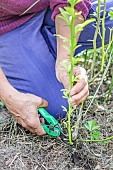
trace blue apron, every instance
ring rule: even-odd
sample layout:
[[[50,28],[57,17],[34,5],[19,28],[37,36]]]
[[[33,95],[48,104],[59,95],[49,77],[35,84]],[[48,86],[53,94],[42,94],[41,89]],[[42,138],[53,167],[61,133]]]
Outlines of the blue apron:
[[[36,15],[26,23],[10,32],[0,36],[0,66],[3,70],[8,80],[12,85],[15,88],[19,91],[25,93],[30,93],[39,96],[48,101],[49,105],[47,109],[55,118],[63,118],[66,114],[63,110],[61,106],[68,108],[68,104],[66,99],[62,98],[63,95],[61,91],[64,87],[57,79],[55,73],[56,51],[56,39],[53,34],[55,33],[55,23],[51,19],[51,15],[52,13],[50,9],[48,9]],[[78,44],[82,44],[82,47],[78,49],[77,53],[81,52],[82,50],[92,48],[92,43],[86,40],[93,40],[95,28],[90,23],[84,30],[81,34],[79,40]],[[106,38],[105,43],[108,43],[109,37],[109,30],[108,28],[113,26],[113,21],[110,21],[107,13],[106,18]],[[92,9],[90,11],[90,15],[95,11],[97,4],[94,0]],[[109,9],[112,5],[111,0],[107,3],[107,12]],[[99,36],[97,42],[98,47],[102,44]]]

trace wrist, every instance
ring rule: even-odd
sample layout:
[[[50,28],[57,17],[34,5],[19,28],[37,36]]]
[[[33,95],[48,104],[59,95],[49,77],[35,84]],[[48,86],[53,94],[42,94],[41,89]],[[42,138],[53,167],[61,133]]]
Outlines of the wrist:
[[[61,64],[62,63],[58,61],[57,63],[56,61],[56,76],[59,82],[61,82],[63,85],[65,77],[69,76],[68,75],[68,74],[65,69]],[[68,67],[68,62],[67,65]]]
[[[12,87],[8,81],[4,83],[2,83],[4,82],[0,83],[0,100],[5,104],[11,102],[11,100],[15,100],[16,97],[19,93],[13,86]]]

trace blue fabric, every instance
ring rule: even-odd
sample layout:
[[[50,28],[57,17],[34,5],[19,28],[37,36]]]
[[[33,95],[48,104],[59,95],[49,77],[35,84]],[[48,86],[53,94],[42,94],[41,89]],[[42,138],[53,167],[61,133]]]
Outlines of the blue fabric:
[[[77,54],[82,51],[85,50],[93,48],[93,43],[90,41],[88,40],[93,40],[95,31],[95,29],[94,25],[97,26],[95,25],[97,24],[93,23],[91,24],[90,24],[84,28],[84,29],[80,36],[78,44],[82,44],[82,47],[78,48],[76,52],[76,54]],[[111,0],[107,0],[107,10],[105,22],[106,31],[105,40],[105,44],[108,44],[109,43],[109,39],[110,29],[108,29],[113,27],[113,19],[111,22],[110,18],[109,14],[108,14],[111,8],[112,8],[113,11],[113,1]],[[89,13],[88,18],[92,17],[92,14],[95,12],[98,5],[98,1],[96,0],[92,0],[92,8]],[[101,43],[102,41],[99,35],[98,34],[97,41],[97,47],[101,47]],[[100,15],[102,20],[103,17],[103,11],[104,7],[103,5],[105,4],[101,3],[101,11],[102,11]],[[100,24],[100,29],[102,35],[102,21]],[[102,2],[104,2],[103,0]]]
[[[67,103],[66,99],[62,98],[63,95],[61,91],[64,88],[62,84],[57,81],[55,73],[55,59],[52,54],[49,50],[48,45],[45,41],[42,32],[41,34],[41,29],[45,15],[47,10],[46,10],[38,14],[29,21],[23,25],[16,29],[4,35],[0,36],[0,65],[2,68],[9,81],[15,88],[21,92],[34,94],[43,98],[47,100],[49,104],[47,111],[48,110],[56,119],[61,118],[65,116],[65,112],[63,112],[61,107],[62,105],[66,107],[67,107]],[[48,30],[46,34],[49,34]]]
[[[21,26],[10,32],[4,35],[0,36],[0,65],[2,68],[9,81],[15,88],[21,92],[27,93],[31,93],[41,97],[47,100],[49,104],[47,109],[56,119],[61,118],[65,116],[65,112],[63,112],[61,106],[65,106],[67,109],[68,105],[66,99],[62,98],[63,94],[62,95],[61,89],[63,89],[63,85],[56,79],[55,71],[56,51],[56,39],[53,35],[55,32],[55,23],[51,20],[51,16],[52,12],[48,9],[38,14],[30,20]],[[95,29],[91,24],[85,28],[81,35],[78,43],[82,43],[82,47],[78,49],[77,53],[85,49],[92,48],[92,43],[87,41],[93,39]],[[106,18],[106,28],[107,30],[105,43],[108,43],[109,35],[109,31],[108,27],[113,27],[113,21],[109,21],[109,17],[107,13]],[[90,11],[90,15],[95,9],[97,5],[96,3]],[[102,45],[99,37],[98,36],[97,44],[98,46]],[[107,6],[107,9],[112,6],[112,2],[110,0]]]

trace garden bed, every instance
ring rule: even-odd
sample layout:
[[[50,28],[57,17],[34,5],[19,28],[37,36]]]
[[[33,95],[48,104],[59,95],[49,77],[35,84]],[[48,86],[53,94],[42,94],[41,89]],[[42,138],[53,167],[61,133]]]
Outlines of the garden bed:
[[[6,109],[0,109],[0,128],[1,126],[0,133],[0,169],[3,170],[50,170],[109,170],[113,170],[113,140],[105,142],[97,143],[89,142],[91,143],[77,141],[73,148],[63,143],[59,139],[51,138],[47,136],[42,138],[32,134],[26,131],[21,127],[13,122]],[[111,75],[106,77],[106,78],[99,92],[90,108],[82,122],[80,126],[79,131],[78,140],[81,136],[84,138],[88,132],[87,131],[84,126],[84,119],[86,123],[88,119],[89,120],[95,120],[100,127],[101,134],[101,138],[105,138],[108,137],[113,136],[113,91],[112,91],[110,99],[108,102],[105,102],[105,97],[107,93],[110,83]],[[84,112],[89,104],[89,100],[91,99],[95,92],[99,83],[101,78],[97,78],[95,82],[90,86],[90,94],[89,99],[85,104],[83,112]],[[75,123],[73,117],[73,124]]]

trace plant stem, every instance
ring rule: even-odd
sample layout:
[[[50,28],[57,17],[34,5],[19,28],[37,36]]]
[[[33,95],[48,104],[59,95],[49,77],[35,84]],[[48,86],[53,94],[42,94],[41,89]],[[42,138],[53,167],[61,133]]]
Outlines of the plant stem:
[[[68,133],[70,145],[74,144],[73,143],[72,140],[71,127],[71,119],[70,121],[71,117],[71,113],[72,107],[70,103],[69,104],[68,118]]]
[[[71,46],[70,50],[71,48],[70,54],[71,68],[69,78],[70,76],[70,90],[73,86],[73,72],[74,66],[73,61],[74,53],[74,49],[75,43],[74,45],[75,38],[74,34],[75,36],[74,29],[74,17],[72,17],[71,25],[70,25],[71,39]]]
[[[106,97],[106,101],[108,101],[112,90],[113,84],[113,73],[112,75],[111,81],[110,85],[107,98]]]
[[[73,85],[73,72],[74,66],[73,62],[74,52],[74,48],[75,44],[74,43],[75,39],[74,41],[75,37],[74,34],[75,36],[74,29],[74,17],[72,17],[70,26],[71,40],[70,48],[71,52],[70,50],[70,55],[71,67],[69,75],[70,81],[70,87],[68,88],[72,89]],[[68,133],[70,145],[71,145],[73,144],[72,140],[71,127],[71,123],[70,119],[72,111],[72,106],[69,101],[69,105],[68,118]],[[69,97],[71,97],[70,95]]]
[[[87,60],[87,49],[83,56],[84,58],[84,67],[86,70]]]
[[[105,59],[105,31],[106,33],[105,24],[106,10],[106,0],[104,0],[104,12],[102,22],[102,59],[101,70],[103,73]]]
[[[113,136],[103,139],[97,140],[81,140],[84,142],[105,142],[110,140],[113,139]]]
[[[97,38],[100,27],[100,16],[101,4],[101,0],[98,0],[98,4],[97,17],[97,24],[94,36],[93,45],[94,51],[93,55],[93,59],[91,67],[90,77],[92,80],[94,69],[94,67],[96,59],[97,43],[96,45],[97,41]]]
[[[113,58],[113,46],[112,44],[110,49],[111,51],[110,56],[108,62],[108,63],[104,72],[100,83],[93,97],[93,98],[90,103],[86,111],[85,112],[84,117],[86,115],[94,100],[96,95],[97,95],[98,92],[102,84],[109,69],[111,62]]]
[[[72,135],[75,142],[76,138],[77,140],[79,126],[81,122],[82,118],[82,112],[83,114],[82,110],[83,112],[84,103],[83,101],[79,110],[79,114],[77,120],[75,127],[75,129]]]

